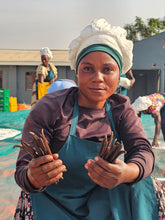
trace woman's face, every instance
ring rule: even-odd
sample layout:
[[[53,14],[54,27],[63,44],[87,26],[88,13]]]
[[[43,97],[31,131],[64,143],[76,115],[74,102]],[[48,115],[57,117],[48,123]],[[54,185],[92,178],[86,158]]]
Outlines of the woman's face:
[[[78,76],[79,93],[79,97],[78,99],[79,105],[87,107],[96,108],[102,108],[107,98],[112,95],[115,91],[117,87],[119,79],[119,68],[117,62],[108,54],[104,52],[96,51],[97,52],[92,52],[86,55],[80,62],[78,68],[78,73],[77,78]]]
[[[49,59],[47,55],[42,55],[41,58],[42,64],[46,67],[48,67]]]

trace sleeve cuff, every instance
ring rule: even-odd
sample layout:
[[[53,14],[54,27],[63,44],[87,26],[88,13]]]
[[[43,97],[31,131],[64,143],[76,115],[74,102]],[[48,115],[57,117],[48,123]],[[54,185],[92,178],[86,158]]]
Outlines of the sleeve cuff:
[[[45,191],[47,187],[45,186],[44,186],[40,188],[35,188],[30,182],[27,175],[27,171],[26,173],[26,177],[27,181],[26,184],[26,188],[30,190],[27,190],[31,193],[36,193]]]

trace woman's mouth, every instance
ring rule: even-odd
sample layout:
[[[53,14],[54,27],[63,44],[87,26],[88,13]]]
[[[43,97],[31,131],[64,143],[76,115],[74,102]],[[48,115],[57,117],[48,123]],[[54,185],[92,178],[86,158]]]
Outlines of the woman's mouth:
[[[98,88],[93,87],[88,89],[90,89],[90,90],[97,93],[97,92],[101,92],[105,90],[106,89],[100,88],[96,87]]]

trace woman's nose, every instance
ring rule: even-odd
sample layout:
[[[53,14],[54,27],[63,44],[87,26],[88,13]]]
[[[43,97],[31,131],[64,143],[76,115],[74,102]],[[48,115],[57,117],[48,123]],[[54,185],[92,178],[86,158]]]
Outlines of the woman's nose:
[[[103,81],[103,73],[102,75],[101,71],[97,70],[99,71],[95,71],[94,78],[96,81]]]

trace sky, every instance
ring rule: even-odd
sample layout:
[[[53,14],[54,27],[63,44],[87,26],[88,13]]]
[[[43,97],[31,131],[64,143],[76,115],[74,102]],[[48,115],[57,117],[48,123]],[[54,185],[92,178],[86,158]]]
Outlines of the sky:
[[[162,19],[165,15],[165,0],[92,0],[0,0],[0,49],[16,49],[37,50],[43,47],[48,47],[54,50],[67,50],[71,41],[78,36],[83,28],[96,18],[104,18],[113,25],[124,27],[124,25],[134,23],[136,16],[141,17],[145,22],[149,17]]]

